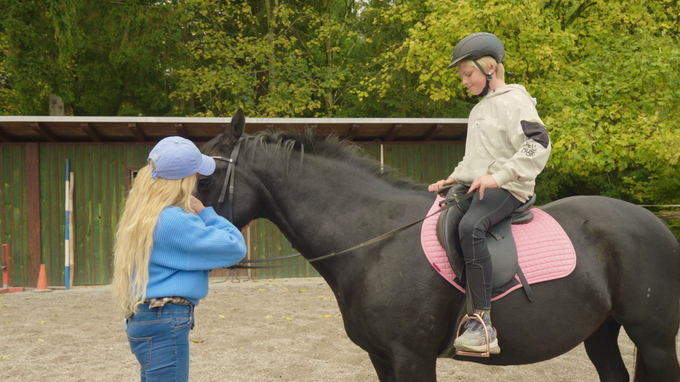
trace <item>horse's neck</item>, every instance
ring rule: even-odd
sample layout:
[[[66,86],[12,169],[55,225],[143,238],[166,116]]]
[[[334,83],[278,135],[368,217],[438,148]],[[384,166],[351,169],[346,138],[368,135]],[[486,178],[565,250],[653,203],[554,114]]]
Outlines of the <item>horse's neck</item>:
[[[291,159],[289,164],[285,161],[268,161],[267,168],[261,168],[259,177],[265,186],[265,217],[275,224],[302,255],[309,259],[346,249],[422,217],[431,203],[433,198],[429,193],[395,187],[384,180],[339,162],[330,167],[324,161],[305,158],[305,164],[301,169],[296,159]]]

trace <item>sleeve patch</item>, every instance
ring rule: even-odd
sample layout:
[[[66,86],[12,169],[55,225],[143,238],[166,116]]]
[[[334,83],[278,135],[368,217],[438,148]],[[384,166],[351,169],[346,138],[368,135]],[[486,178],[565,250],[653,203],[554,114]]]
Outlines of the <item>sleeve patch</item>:
[[[535,121],[527,121],[523,120],[520,122],[524,133],[527,138],[533,140],[541,145],[545,148],[547,148],[550,141],[549,138],[546,127],[540,123]]]

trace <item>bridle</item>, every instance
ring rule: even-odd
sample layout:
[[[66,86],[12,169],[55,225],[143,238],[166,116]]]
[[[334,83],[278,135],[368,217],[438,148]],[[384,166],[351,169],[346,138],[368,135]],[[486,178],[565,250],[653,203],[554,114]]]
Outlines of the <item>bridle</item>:
[[[211,156],[212,159],[223,161],[228,163],[227,171],[224,180],[217,206],[217,210],[219,211],[221,206],[225,199],[227,188],[229,191],[229,196],[227,206],[227,210],[228,220],[233,223],[233,206],[234,184],[235,167],[243,138],[240,138],[233,149],[229,158],[225,158],[220,156]]]
[[[234,185],[235,166],[237,161],[241,145],[244,139],[245,138],[240,138],[232,150],[229,159],[221,156],[211,156],[211,158],[228,163],[227,171],[225,175],[223,184],[218,201],[216,210],[219,211],[226,197],[227,189],[229,190],[229,194],[227,206],[227,210],[228,220],[233,223],[233,207]],[[250,263],[276,261],[295,257],[302,256],[298,253],[296,254],[273,258],[249,260],[243,260],[238,263]],[[228,268],[230,273],[232,268],[260,268],[277,267],[280,265],[274,266],[253,266],[235,265]],[[224,282],[225,280],[216,283]],[[227,280],[229,277],[228,273]]]

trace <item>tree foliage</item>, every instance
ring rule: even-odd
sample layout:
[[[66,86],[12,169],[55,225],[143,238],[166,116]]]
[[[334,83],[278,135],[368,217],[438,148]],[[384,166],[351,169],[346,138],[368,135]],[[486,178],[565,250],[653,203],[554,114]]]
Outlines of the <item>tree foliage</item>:
[[[192,39],[187,42],[194,59],[191,65],[180,71],[181,80],[180,87],[173,95],[178,101],[178,106],[181,110],[189,105],[189,111],[201,115],[229,115],[239,106],[246,108],[252,116],[332,116],[340,107],[344,95],[353,85],[358,47],[366,42],[357,33],[357,4],[355,0],[334,1],[328,0],[283,2],[279,0],[250,1],[196,0],[187,3],[183,27],[188,29]]]
[[[432,0],[422,4],[408,3],[388,9],[382,14],[385,20],[418,20],[405,40],[383,56],[386,62],[378,77],[367,78],[370,93],[384,95],[391,85],[393,67],[402,66],[419,75],[419,86],[434,100],[466,99],[459,77],[446,70],[450,53],[457,42],[469,33],[488,30],[504,40],[506,51],[506,70],[513,72],[509,82],[523,83],[538,100],[538,109],[548,127],[554,152],[542,183],[549,199],[565,195],[564,188],[577,193],[589,192],[614,196],[638,202],[658,198],[673,174],[677,178],[680,141],[678,97],[680,78],[680,50],[678,44],[678,2],[633,0],[624,2],[612,2],[604,0],[557,1],[532,0],[523,2],[521,7],[511,0],[492,2],[480,1]],[[677,195],[663,195],[669,198],[677,199]]]
[[[15,92],[12,85],[12,75],[10,72],[6,62],[7,42],[7,37],[4,30],[0,29],[0,115],[10,115],[19,113],[16,106]]]
[[[4,50],[3,62],[11,72],[11,88],[16,98],[16,110],[21,114],[47,114],[49,93],[54,93],[62,98],[69,113],[80,115],[162,115],[172,109],[168,97],[172,89],[174,67],[183,65],[182,60],[186,55],[182,42],[181,30],[177,26],[176,4],[168,1],[162,3],[146,0],[97,1],[91,0],[61,0],[39,1],[4,0],[1,19],[3,28]]]

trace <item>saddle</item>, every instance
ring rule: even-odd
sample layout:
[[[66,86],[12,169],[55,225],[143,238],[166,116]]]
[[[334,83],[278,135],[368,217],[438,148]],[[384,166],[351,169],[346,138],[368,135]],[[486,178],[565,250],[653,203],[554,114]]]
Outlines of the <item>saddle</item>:
[[[533,218],[533,214],[530,208],[534,203],[536,198],[534,194],[528,201],[520,206],[509,216],[490,228],[487,234],[487,245],[493,262],[493,273],[492,298],[501,294],[520,283],[515,278],[516,274],[521,281],[529,300],[533,302],[533,294],[518,263],[518,254],[511,227],[512,224],[525,224],[531,222]],[[469,208],[472,202],[470,198],[459,201],[457,200],[467,193],[467,188],[461,184],[443,188],[438,193],[447,199],[440,204],[457,203],[455,207],[446,209],[441,213],[437,223],[437,236],[446,253],[452,268],[456,276],[455,282],[465,289],[465,266],[458,234],[458,226],[463,216]]]

